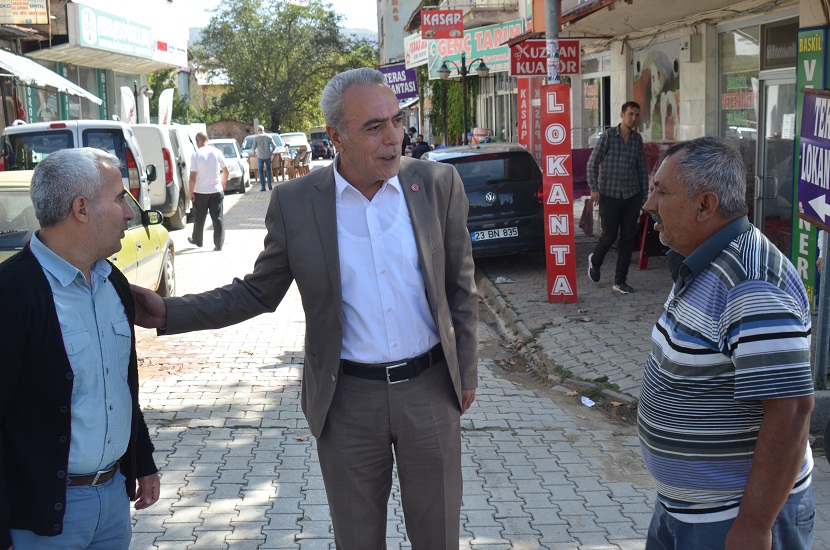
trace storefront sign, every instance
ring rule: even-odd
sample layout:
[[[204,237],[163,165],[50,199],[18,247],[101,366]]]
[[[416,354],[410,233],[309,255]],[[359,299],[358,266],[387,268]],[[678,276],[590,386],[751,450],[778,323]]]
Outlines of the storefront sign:
[[[23,25],[37,25],[49,23],[47,4],[47,0],[8,0],[0,4],[0,24]]]
[[[386,82],[396,95],[399,100],[408,99],[418,97],[418,92],[417,77],[415,69],[407,69],[404,64],[399,64],[380,68],[380,72],[383,73]]]
[[[816,290],[815,277],[815,259],[817,255],[816,231],[812,224],[802,213],[800,166],[794,169],[796,196],[800,199],[793,202],[793,219],[791,250],[791,260],[795,266],[809,296],[812,302]],[[828,51],[826,42],[827,38],[827,28],[798,31],[798,62],[796,66],[796,89],[801,90],[805,88],[822,89],[826,87],[827,62]],[[802,124],[805,100],[808,94],[798,93],[796,97],[796,126],[794,146],[796,151],[801,151],[801,135],[804,130]]]
[[[457,38],[461,37],[464,31],[463,18],[463,10],[425,10],[421,10],[421,26],[422,36],[424,39]]]
[[[517,78],[517,105],[518,109],[517,134],[518,142],[531,152],[539,165],[542,166],[542,153],[540,99],[540,89],[545,79],[541,77]]]
[[[501,45],[524,31],[523,20],[515,20],[505,23],[488,26],[465,31],[463,38],[432,40],[428,41],[428,67],[430,79],[439,79],[438,71],[444,60],[448,61],[448,66],[451,70],[456,69],[453,75],[459,75],[461,52],[465,52],[467,65],[471,65],[477,59],[483,59],[491,73],[508,72],[510,68],[510,53],[509,46]],[[473,73],[476,65],[472,65]]]
[[[408,69],[427,64],[428,60],[428,42],[422,38],[421,33],[406,36],[404,40],[405,60],[405,65]]]
[[[798,206],[800,217],[830,232],[830,91],[820,90],[805,90],[802,115],[800,138],[800,159],[798,174]]]
[[[75,4],[77,11],[77,17],[72,17],[75,11],[69,10],[71,24],[75,18],[77,45],[149,59],[153,59],[153,44],[151,27],[133,21],[84,6]],[[70,4],[68,8],[74,6]]]
[[[547,278],[547,293],[549,303],[575,303],[577,299],[576,258],[573,211],[573,180],[572,171],[570,86],[565,83],[541,86],[542,165],[544,205]]]
[[[546,39],[529,39],[510,47],[510,76],[547,76],[547,52]],[[580,74],[580,45],[579,40],[559,40],[559,75]]]

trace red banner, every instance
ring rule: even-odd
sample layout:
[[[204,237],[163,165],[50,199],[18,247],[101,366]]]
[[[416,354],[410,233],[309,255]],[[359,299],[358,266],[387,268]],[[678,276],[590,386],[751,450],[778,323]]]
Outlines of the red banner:
[[[510,76],[547,76],[547,50],[546,39],[529,39],[510,47]],[[559,54],[560,60],[559,75],[580,74],[580,40],[559,40]]]
[[[577,303],[576,257],[574,229],[571,131],[571,108],[570,87],[567,83],[541,86],[541,106],[543,190],[545,198],[544,210],[546,229],[547,294],[549,303]]]
[[[464,35],[463,14],[463,10],[425,10],[421,10],[421,24],[422,36],[423,40],[449,38],[460,38]]]

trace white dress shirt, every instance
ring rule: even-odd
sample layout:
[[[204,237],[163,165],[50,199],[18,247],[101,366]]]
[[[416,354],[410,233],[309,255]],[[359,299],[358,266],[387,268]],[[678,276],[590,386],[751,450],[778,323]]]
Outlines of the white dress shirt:
[[[344,322],[341,358],[364,363],[386,363],[412,358],[426,352],[440,342],[436,325],[429,308],[412,225],[404,196],[397,176],[386,181],[370,201],[339,174],[335,159],[336,217]]]

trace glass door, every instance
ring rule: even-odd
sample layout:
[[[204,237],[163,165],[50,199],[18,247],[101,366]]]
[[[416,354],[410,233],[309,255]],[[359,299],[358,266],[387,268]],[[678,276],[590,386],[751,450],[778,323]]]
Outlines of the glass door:
[[[793,183],[794,169],[793,164],[796,112],[796,87],[794,78],[761,79],[761,87],[758,130],[764,133],[758,136],[758,142],[754,197],[755,206],[753,223],[789,258],[790,254],[793,204]]]

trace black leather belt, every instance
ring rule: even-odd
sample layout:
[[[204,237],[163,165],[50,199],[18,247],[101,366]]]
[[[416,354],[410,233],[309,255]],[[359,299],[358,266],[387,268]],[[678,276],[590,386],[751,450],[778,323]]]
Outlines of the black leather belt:
[[[118,469],[120,464],[120,459],[109,469],[99,471],[93,474],[83,475],[69,475],[67,485],[71,487],[76,486],[95,486],[100,485],[110,480]]]
[[[342,372],[347,375],[370,380],[385,380],[390,384],[403,382],[416,377],[435,364],[444,360],[444,355],[440,342],[426,353],[406,361],[382,364],[373,364],[359,363],[347,360],[342,360]]]

